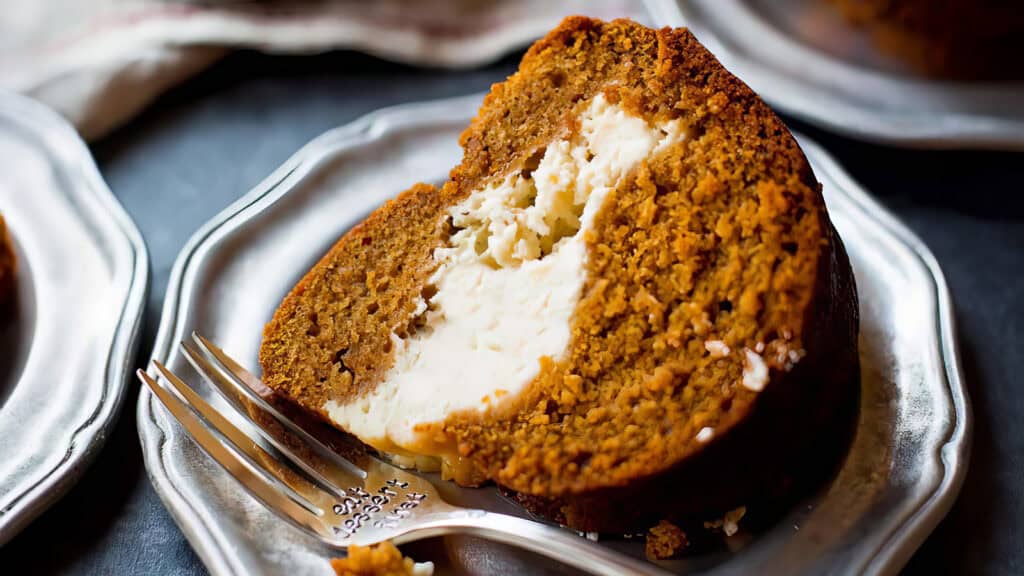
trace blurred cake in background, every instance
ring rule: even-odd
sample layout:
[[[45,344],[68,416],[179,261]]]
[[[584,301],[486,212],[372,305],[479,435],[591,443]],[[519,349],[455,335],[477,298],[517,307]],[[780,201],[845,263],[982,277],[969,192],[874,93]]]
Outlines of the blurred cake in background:
[[[827,0],[839,9],[847,20],[869,32],[880,50],[907,61],[927,76],[969,80],[1024,78],[1024,4],[1018,0]]]
[[[4,218],[0,214],[0,309],[4,308],[13,298],[15,289],[15,279],[16,261],[11,240],[7,232]]]

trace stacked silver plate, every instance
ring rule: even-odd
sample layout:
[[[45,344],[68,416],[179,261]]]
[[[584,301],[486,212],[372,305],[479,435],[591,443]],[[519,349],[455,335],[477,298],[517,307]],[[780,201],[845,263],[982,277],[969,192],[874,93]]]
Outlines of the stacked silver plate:
[[[69,489],[99,450],[118,413],[135,358],[148,278],[148,258],[141,236],[100,177],[85,144],[62,118],[39,104],[17,96],[0,94],[0,155],[6,167],[0,175],[0,208],[12,235],[19,260],[17,302],[12,322],[0,322],[0,545]]]
[[[862,402],[859,425],[850,453],[835,479],[765,533],[735,535],[721,552],[662,563],[669,570],[691,574],[773,573],[892,573],[897,571],[950,507],[964,477],[970,433],[970,411],[960,376],[948,290],[934,258],[917,238],[858,187],[819,146],[801,137],[801,143],[824,189],[827,205],[852,259],[861,299]],[[179,255],[170,280],[154,356],[177,372],[194,376],[175,344],[196,329],[252,368],[256,367],[261,330],[286,292],[344,231],[365,217],[372,209],[417,181],[441,182],[460,156],[456,138],[480,104],[479,96],[387,109],[313,140],[257,187],[200,229]],[[148,471],[159,494],[212,574],[324,574],[328,557],[334,554],[269,513],[195,446],[145,389],[138,403],[138,423]],[[559,568],[524,553],[470,539],[448,538],[417,547],[418,560],[435,560],[461,573],[546,573]],[[449,484],[447,497],[462,503],[515,513],[516,509],[492,489],[460,489]],[[620,540],[601,543],[634,555],[642,555],[642,542]]]

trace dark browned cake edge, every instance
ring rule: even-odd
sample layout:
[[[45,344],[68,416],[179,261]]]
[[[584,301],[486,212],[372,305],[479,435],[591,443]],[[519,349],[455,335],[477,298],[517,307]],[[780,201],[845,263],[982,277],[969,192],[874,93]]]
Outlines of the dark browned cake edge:
[[[818,298],[810,321],[807,359],[762,393],[752,414],[725,437],[663,474],[638,480],[628,486],[561,498],[548,498],[519,493],[503,487],[503,492],[531,512],[581,531],[620,534],[668,519],[688,528],[687,535],[698,534],[701,524],[739,506],[746,506],[749,513],[743,524],[756,527],[772,523],[797,500],[818,489],[840,467],[854,432],[859,409],[860,369],[857,348],[841,344],[846,338],[857,339],[859,316],[852,274],[825,274],[820,279],[824,293],[851,297]],[[829,268],[849,270],[849,261],[841,242],[832,242],[833,249],[826,253]],[[832,386],[816,386],[818,381],[833,382]]]
[[[12,242],[2,215],[0,215],[0,319],[7,316],[6,312],[13,302],[15,293],[17,264]]]

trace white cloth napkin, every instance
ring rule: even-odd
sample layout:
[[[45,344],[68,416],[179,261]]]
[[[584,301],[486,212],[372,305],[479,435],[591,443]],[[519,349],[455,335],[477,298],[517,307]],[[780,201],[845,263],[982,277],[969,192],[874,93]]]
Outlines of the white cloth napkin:
[[[585,14],[605,19],[627,17],[642,21],[649,19],[640,0],[567,0],[560,2],[541,0],[308,0],[29,0],[0,8],[0,89],[20,92],[40,100],[64,114],[87,139],[97,139],[136,114],[162,92],[213,63],[232,48],[245,47],[276,53],[315,53],[337,48],[358,49],[380,57],[413,64],[446,67],[467,67],[483,64],[544,34],[567,14]]]

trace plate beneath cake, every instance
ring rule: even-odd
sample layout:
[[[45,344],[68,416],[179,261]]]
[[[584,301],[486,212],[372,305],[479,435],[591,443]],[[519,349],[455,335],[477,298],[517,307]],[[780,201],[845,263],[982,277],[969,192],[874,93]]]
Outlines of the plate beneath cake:
[[[13,240],[18,261],[16,300],[11,312],[0,319],[0,546],[67,491],[97,454],[117,416],[135,358],[148,278],[148,255],[140,234],[102,179],[85,144],[66,121],[42,105],[18,96],[0,93],[0,206]]]
[[[716,551],[661,563],[672,572],[691,574],[784,573],[894,574],[950,508],[964,477],[969,447],[970,413],[960,374],[949,294],[935,259],[915,236],[857,186],[817,144],[799,138],[824,190],[830,213],[851,257],[861,297],[862,394],[860,419],[849,455],[835,477],[764,532],[739,532]],[[199,381],[175,346],[195,329],[250,367],[256,368],[262,329],[283,296],[347,228],[415,181],[441,182],[461,155],[456,139],[477,109],[481,95],[386,109],[314,139],[257,187],[203,226],[182,250],[173,269],[153,357]],[[136,407],[146,466],[158,493],[212,574],[324,574],[327,558],[337,554],[280,520],[250,496],[192,442],[146,389]],[[434,561],[441,573],[563,573],[568,570],[532,554],[464,536],[414,542],[405,548],[417,561]],[[525,515],[493,488],[465,489],[444,482],[445,496],[462,505]],[[642,558],[643,540],[605,539],[601,543]]]
[[[687,26],[718,58],[725,67],[745,81],[777,110],[847,136],[888,144],[924,148],[972,148],[1024,150],[1024,81],[991,83],[946,81],[915,76],[903,63],[878,51],[864,33],[849,26],[825,0],[646,0],[658,25]]]

